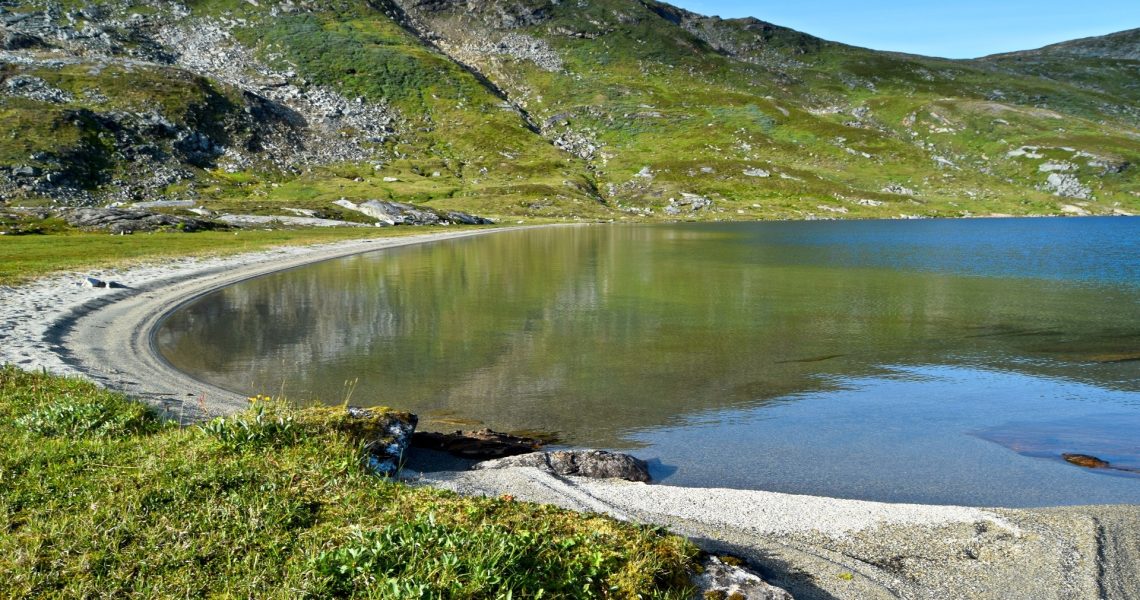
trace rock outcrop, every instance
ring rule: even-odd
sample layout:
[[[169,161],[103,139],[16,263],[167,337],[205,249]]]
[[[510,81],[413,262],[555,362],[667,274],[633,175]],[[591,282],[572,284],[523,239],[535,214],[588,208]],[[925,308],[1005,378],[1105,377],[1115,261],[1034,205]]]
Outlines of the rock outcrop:
[[[333,203],[338,206],[361,213],[377,220],[377,225],[421,225],[462,224],[474,225],[493,224],[493,220],[456,211],[439,211],[431,208],[398,202],[375,200],[370,200],[359,204],[343,199]]]
[[[694,583],[698,589],[699,597],[708,600],[793,600],[793,596],[785,590],[767,583],[759,576],[742,566],[727,563],[714,556],[710,556],[702,563],[703,571],[694,578]]]
[[[201,219],[150,212],[142,210],[132,210],[116,208],[80,208],[62,213],[63,218],[73,227],[104,230],[114,233],[131,233],[169,229],[188,232],[213,229],[219,227],[216,223]]]

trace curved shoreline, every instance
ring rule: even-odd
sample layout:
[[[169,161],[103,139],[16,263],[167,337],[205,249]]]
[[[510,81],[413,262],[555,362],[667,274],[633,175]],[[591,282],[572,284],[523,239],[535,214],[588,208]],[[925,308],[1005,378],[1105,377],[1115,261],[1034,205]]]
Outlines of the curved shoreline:
[[[0,362],[28,369],[43,369],[54,374],[84,377],[144,401],[184,424],[212,415],[225,414],[246,408],[245,396],[201,382],[169,365],[153,348],[152,331],[167,314],[186,302],[237,282],[322,261],[390,248],[490,234],[508,229],[483,229],[436,232],[403,237],[362,239],[311,246],[287,246],[220,258],[178,260],[120,270],[110,269],[55,275],[17,287],[0,290],[5,299],[0,308]],[[85,288],[81,281],[88,276],[123,284],[123,288]]]
[[[765,576],[802,599],[921,597],[925,598],[1140,598],[1140,506],[1018,510],[895,504],[713,488],[685,488],[555,477],[534,469],[458,471],[414,461],[410,469],[421,471],[418,482],[467,494],[503,495],[662,525],[693,538],[706,549],[743,555],[762,568]],[[239,281],[316,262],[375,250],[501,232],[504,229],[438,232],[408,237],[358,240],[306,247],[287,247],[222,258],[173,261],[128,269],[92,271],[89,275],[125,284],[125,289],[82,288],[82,275],[57,275],[15,288],[0,289],[0,361],[24,368],[84,377],[147,402],[184,423],[245,408],[244,396],[202,383],[168,365],[155,351],[151,333],[164,316],[185,302]]]

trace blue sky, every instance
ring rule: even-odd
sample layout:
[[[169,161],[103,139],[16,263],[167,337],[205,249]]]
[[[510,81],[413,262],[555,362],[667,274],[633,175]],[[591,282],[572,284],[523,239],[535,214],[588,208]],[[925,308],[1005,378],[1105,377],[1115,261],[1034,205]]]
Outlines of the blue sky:
[[[860,2],[849,0],[776,0],[664,0],[670,3],[705,15],[718,15],[725,18],[751,16],[827,39],[882,50],[889,50],[952,58],[971,58],[994,53],[1036,48],[1053,43],[1140,27],[1140,0],[1107,0],[1081,2],[1053,0],[964,0],[933,3],[896,0],[871,0]]]

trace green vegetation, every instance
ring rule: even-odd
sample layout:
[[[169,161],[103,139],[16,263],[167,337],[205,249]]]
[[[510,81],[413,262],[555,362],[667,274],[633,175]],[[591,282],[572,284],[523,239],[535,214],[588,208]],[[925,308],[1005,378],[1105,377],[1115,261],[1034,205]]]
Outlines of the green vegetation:
[[[661,3],[597,0],[584,5],[492,0],[473,11],[457,4],[351,0],[308,2],[302,11],[275,1],[197,0],[187,18],[143,2],[117,3],[109,12],[144,14],[188,31],[225,22],[235,44],[306,92],[317,86],[392,114],[391,131],[375,138],[346,125],[328,135],[356,139],[376,156],[366,160],[289,165],[252,156],[237,165],[184,152],[175,140],[159,137],[157,161],[179,160],[183,178],[163,185],[160,194],[229,210],[304,208],[337,213],[332,201],[380,198],[503,217],[714,220],[743,219],[946,217],[995,214],[1140,213],[1140,100],[1136,86],[1140,62],[1129,58],[1135,32],[980,60],[958,61],[884,53],[834,43],[751,19],[724,20],[696,15]],[[128,177],[142,159],[122,146],[146,147],[146,127],[119,131],[112,116],[131,111],[156,111],[172,124],[208,133],[211,140],[231,149],[282,144],[290,117],[275,122],[252,95],[206,74],[153,64],[101,65],[79,58],[73,65],[4,65],[0,79],[33,75],[68,95],[58,103],[0,94],[0,166],[29,166],[61,174],[99,197],[146,196]],[[126,29],[110,31],[127,54],[146,51],[145,35]],[[714,203],[697,211],[670,206],[686,194],[702,195]],[[11,196],[27,203],[45,202],[44,192],[20,187]],[[39,0],[30,5],[76,9],[98,3]],[[1049,175],[1071,179],[1067,195],[1059,195]],[[250,71],[250,90],[263,85],[261,73]],[[1010,155],[1026,145],[1042,151]]]
[[[142,406],[88,383],[1,367],[0,376],[0,516],[0,572],[5,573],[5,593],[17,597],[251,597],[472,598],[497,597],[690,597],[687,575],[696,552],[689,543],[662,530],[505,499],[465,498],[425,488],[415,488],[371,475],[362,467],[361,434],[335,409],[291,409],[261,400],[250,412],[183,429],[159,421]]]
[[[100,268],[120,268],[167,258],[220,256],[237,254],[284,245],[304,245],[354,239],[408,236],[446,230],[442,227],[285,229],[200,232],[191,234],[167,233],[142,233],[129,236],[120,236],[103,233],[79,233],[57,227],[53,232],[66,232],[60,235],[21,235],[0,237],[0,285],[14,285],[56,272]]]

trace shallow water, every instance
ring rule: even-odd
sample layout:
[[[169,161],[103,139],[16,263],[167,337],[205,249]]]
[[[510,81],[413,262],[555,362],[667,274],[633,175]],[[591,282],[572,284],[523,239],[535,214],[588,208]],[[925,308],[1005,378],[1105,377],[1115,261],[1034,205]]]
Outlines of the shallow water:
[[[1101,453],[1114,464],[1137,465],[1140,416],[1140,219],[1117,218],[571,227],[510,232],[366,254],[261,277],[206,296],[172,315],[155,336],[161,351],[177,368],[241,393],[283,393],[291,399],[399,406],[420,413],[423,427],[446,430],[473,427],[554,432],[567,444],[630,450],[651,460],[655,475],[666,484],[740,487],[879,500],[1017,506],[1140,501],[1140,478],[1092,472],[1060,461],[1061,452]]]

